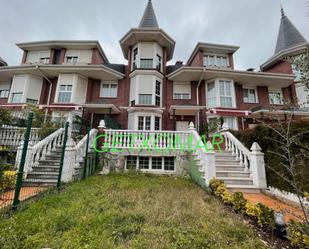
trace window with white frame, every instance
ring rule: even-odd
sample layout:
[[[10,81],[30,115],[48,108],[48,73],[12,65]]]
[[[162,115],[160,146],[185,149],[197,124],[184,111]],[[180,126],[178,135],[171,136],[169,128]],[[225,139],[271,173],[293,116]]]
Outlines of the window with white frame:
[[[26,100],[26,104],[27,103],[34,105],[38,103],[38,100],[29,98],[27,98]]]
[[[223,117],[224,124],[225,123],[227,124],[229,129],[236,130],[237,130],[237,121],[236,117]]]
[[[220,104],[221,107],[233,107],[232,87],[232,82],[223,80],[219,80]]]
[[[278,90],[269,90],[269,100],[270,104],[274,105],[278,105],[283,104],[283,99],[282,92],[279,88]]]
[[[133,169],[146,170],[165,171],[172,172],[170,171],[175,171],[175,157],[153,157],[139,156],[127,156],[126,159],[126,169]]]
[[[208,108],[211,108],[216,107],[216,93],[215,82],[212,82],[207,84],[207,104]]]
[[[156,61],[157,59],[156,64],[156,69],[159,71],[161,71],[162,61],[162,57],[161,56],[157,54],[156,57]]]
[[[156,170],[162,170],[162,157],[152,157],[151,169]]]
[[[138,130],[151,130],[151,116],[138,116]]]
[[[22,98],[23,94],[22,92],[18,92],[16,93],[12,93],[11,102],[12,103],[20,103],[22,102]]]
[[[154,123],[155,130],[160,130],[160,124],[161,118],[156,116],[155,117],[155,125]]]
[[[152,105],[152,94],[139,94],[139,104],[142,105]]]
[[[150,161],[149,159],[151,158],[147,157],[139,157],[139,169],[147,169],[151,168],[149,167],[150,165]]]
[[[132,59],[133,63],[132,61],[133,65],[132,63],[133,70],[137,68],[137,62],[138,48],[135,48],[133,51],[133,61]]]
[[[118,84],[114,82],[110,83],[106,82],[102,82],[101,85],[100,97],[117,97],[117,92]]]
[[[161,104],[161,83],[160,81],[156,81],[155,92],[155,104],[156,106],[160,106]]]
[[[40,58],[39,59],[39,63],[44,64],[48,64],[50,60],[50,57],[42,57]]]
[[[59,87],[58,102],[61,103],[70,103],[71,101],[73,86],[74,85],[67,85],[61,84]]]
[[[77,63],[78,61],[78,56],[66,56],[66,58],[65,62],[68,63]]]
[[[167,171],[174,171],[175,169],[175,162],[174,157],[164,157],[164,170]]]
[[[143,69],[152,69],[153,67],[153,59],[140,59],[140,68]]]
[[[229,65],[228,61],[228,57],[223,55],[214,55],[208,54],[210,55],[204,55],[204,66],[211,66],[224,67],[228,67]]]
[[[0,98],[8,98],[9,94],[9,90],[0,90]]]
[[[137,156],[127,156],[126,165],[126,169],[136,169],[137,167]]]
[[[173,86],[173,98],[176,99],[188,100],[191,99],[191,86],[190,82],[186,83],[174,83]]]
[[[256,103],[258,102],[257,97],[256,89],[254,88],[243,88],[243,101],[246,103]]]

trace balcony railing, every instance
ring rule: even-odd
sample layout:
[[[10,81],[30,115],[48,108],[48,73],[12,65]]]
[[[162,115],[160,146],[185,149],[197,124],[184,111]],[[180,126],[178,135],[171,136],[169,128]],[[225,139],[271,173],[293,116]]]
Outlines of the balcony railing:
[[[102,143],[102,148],[125,149],[144,149],[148,150],[163,149],[169,149],[178,150],[185,149],[187,144],[188,144],[190,133],[189,131],[148,131],[126,130],[105,130],[105,134],[102,136],[105,140]]]

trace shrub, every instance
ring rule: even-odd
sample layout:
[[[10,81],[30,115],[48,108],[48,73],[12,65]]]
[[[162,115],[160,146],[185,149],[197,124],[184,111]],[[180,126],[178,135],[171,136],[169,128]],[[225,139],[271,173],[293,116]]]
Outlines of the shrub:
[[[231,197],[231,202],[235,210],[242,212],[245,212],[246,208],[247,200],[244,198],[243,193],[239,192],[234,193]]]
[[[302,249],[309,248],[309,229],[308,225],[303,224],[298,222],[292,221],[288,224],[288,236],[292,244],[293,245],[298,247]]]
[[[256,203],[257,211],[257,220],[259,225],[263,226],[267,226],[273,228],[275,223],[274,216],[274,210],[264,205],[265,204],[258,203],[257,205]]]
[[[0,192],[2,192],[8,190],[14,189],[16,180],[16,171],[5,171],[1,173],[0,174]]]
[[[222,185],[224,185],[224,182],[221,180],[219,180],[214,178],[210,180],[209,185],[210,188],[213,193],[214,193],[217,188]]]

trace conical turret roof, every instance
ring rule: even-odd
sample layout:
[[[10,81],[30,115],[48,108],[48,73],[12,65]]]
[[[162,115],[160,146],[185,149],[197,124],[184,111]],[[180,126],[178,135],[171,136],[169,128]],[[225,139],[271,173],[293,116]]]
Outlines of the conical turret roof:
[[[145,10],[144,13],[144,14],[139,25],[139,28],[159,28],[159,26],[156,17],[151,0],[149,0]]]
[[[282,17],[281,18],[281,22],[278,35],[276,48],[275,50],[275,54],[277,54],[284,50],[303,44],[307,43],[307,41],[289,19],[285,14],[283,8],[281,8],[281,13]]]

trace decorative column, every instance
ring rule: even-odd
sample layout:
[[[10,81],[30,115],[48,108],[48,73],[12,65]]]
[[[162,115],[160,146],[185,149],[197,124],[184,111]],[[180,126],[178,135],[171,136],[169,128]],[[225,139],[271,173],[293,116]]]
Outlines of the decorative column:
[[[214,178],[216,177],[216,173],[215,158],[215,153],[213,149],[212,148],[212,144],[209,140],[207,143],[207,149],[204,156],[204,168],[205,180],[206,186],[209,186],[209,181]]]
[[[76,144],[72,138],[68,136],[68,140],[66,144],[65,152],[65,156],[64,160],[62,173],[61,178],[61,182],[68,182],[72,181],[74,176],[76,164],[76,147],[75,149]]]
[[[253,185],[263,189],[267,188],[266,175],[265,170],[264,153],[261,152],[261,147],[257,144],[259,143],[254,142],[251,148],[250,165],[253,182]]]

